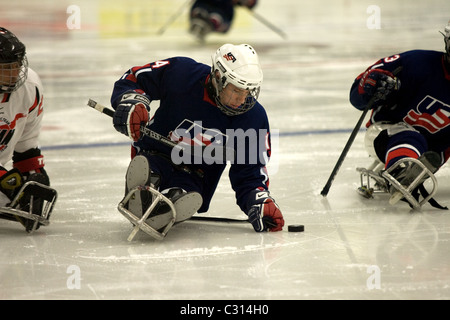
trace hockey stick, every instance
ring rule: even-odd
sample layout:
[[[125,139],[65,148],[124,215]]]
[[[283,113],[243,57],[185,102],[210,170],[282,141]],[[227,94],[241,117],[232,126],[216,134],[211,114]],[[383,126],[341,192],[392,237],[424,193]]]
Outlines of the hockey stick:
[[[236,223],[249,223],[249,220],[247,219],[240,219],[226,218],[220,217],[200,216],[192,216],[189,220],[203,221],[216,222]]]
[[[201,155],[203,158],[214,161],[219,160],[228,161],[226,160],[234,161],[236,155],[234,149],[227,147],[221,147],[217,146],[213,147],[210,158],[208,154],[203,152],[206,147],[198,146],[184,146],[165,137],[160,134],[145,127],[141,127],[141,133],[146,136],[159,142],[173,149],[177,149],[180,151],[187,151],[191,155]],[[111,117],[115,116],[114,115],[114,110],[108,108],[102,105],[91,99],[89,99],[87,105],[98,111]],[[215,155],[219,152],[218,154],[224,156],[218,159]]]
[[[321,192],[322,196],[326,197],[333,182],[335,177],[337,174],[350,148],[356,136],[360,129],[362,123],[367,113],[373,106],[375,102],[376,98],[372,97],[365,108],[350,136],[337,162],[326,184]],[[397,75],[401,71],[402,67],[401,66],[393,71],[393,75]]]
[[[331,174],[326,184],[321,192],[322,196],[326,197],[328,193],[332,183],[340,168],[353,142],[368,111],[371,109],[374,102],[374,97],[369,102],[364,110],[350,136]]]
[[[287,37],[286,33],[274,25],[262,16],[250,9],[248,10],[250,13],[250,14],[259,21],[267,27],[276,33],[281,37],[286,40],[287,38]]]
[[[201,216],[193,216],[189,219],[192,220],[198,221],[215,222],[235,223],[250,223],[249,219],[237,219],[221,217]],[[267,221],[264,222],[270,227],[275,227],[278,226],[274,223]]]
[[[165,24],[157,31],[157,35],[162,35],[166,30],[184,11],[187,6],[192,4],[195,1],[193,0],[188,0],[170,17],[169,18]]]

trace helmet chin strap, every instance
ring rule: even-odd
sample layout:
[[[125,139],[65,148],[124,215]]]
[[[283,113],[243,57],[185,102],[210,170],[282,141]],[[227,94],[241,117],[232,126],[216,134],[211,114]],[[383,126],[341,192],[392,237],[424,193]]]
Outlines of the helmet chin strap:
[[[450,73],[450,31],[449,33],[450,26],[450,22],[449,20],[449,24],[445,29],[445,33],[444,33],[440,31],[440,32],[444,37],[445,50],[446,52],[444,55],[444,64],[447,72]]]
[[[446,53],[444,54],[444,58],[443,60],[445,69],[446,68],[446,73],[450,74],[450,39],[446,41]],[[449,44],[447,47],[447,42],[449,42]]]
[[[212,74],[210,74],[207,79],[205,86],[208,96],[210,100],[215,102],[216,97],[217,95],[216,91],[215,86],[213,83],[212,76]]]
[[[450,53],[446,53],[444,56],[444,63],[446,68],[449,73],[450,73]]]
[[[226,107],[221,103],[220,98],[220,93],[223,89],[223,87],[219,89],[219,86],[217,78],[215,78],[213,73],[211,73],[205,85],[209,98],[216,103],[216,104],[221,111],[229,115],[233,115],[227,113]]]

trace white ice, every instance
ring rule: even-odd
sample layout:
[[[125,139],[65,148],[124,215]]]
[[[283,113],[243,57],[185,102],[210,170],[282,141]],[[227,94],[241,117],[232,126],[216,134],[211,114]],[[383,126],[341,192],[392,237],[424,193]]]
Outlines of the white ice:
[[[371,164],[363,145],[363,131],[358,134],[326,198],[319,195],[361,114],[349,104],[348,95],[353,79],[368,66],[382,57],[412,49],[444,50],[443,38],[440,34],[450,17],[448,0],[406,1],[334,1],[261,0],[255,11],[287,34],[286,40],[243,9],[238,10],[235,24],[227,35],[212,35],[202,46],[187,34],[187,9],[160,35],[155,34],[186,1],[172,0],[133,1],[133,5],[128,1],[29,1],[2,1],[0,24],[12,30],[26,44],[30,66],[40,74],[45,88],[45,117],[41,143],[52,184],[59,196],[50,224],[29,236],[18,223],[0,220],[0,299],[71,299],[165,299],[174,300],[259,299],[263,300],[356,299],[450,299],[450,214],[425,205],[421,212],[412,212],[405,203],[390,206],[383,195],[369,200],[358,196],[359,177],[355,167],[367,167]],[[126,240],[133,227],[116,209],[124,191],[124,177],[130,155],[129,140],[114,130],[111,119],[85,106],[90,98],[108,105],[113,84],[129,67],[176,55],[186,55],[208,64],[215,49],[226,42],[252,44],[259,53],[264,71],[264,82],[259,101],[266,107],[273,130],[280,133],[269,169],[271,191],[281,208],[287,224],[304,224],[305,232],[255,233],[249,224],[235,223],[185,222],[172,228],[164,240],[158,241],[141,232],[130,243]],[[206,216],[243,219],[225,173]],[[450,205],[449,166],[438,171],[439,189],[435,198],[444,205]]]

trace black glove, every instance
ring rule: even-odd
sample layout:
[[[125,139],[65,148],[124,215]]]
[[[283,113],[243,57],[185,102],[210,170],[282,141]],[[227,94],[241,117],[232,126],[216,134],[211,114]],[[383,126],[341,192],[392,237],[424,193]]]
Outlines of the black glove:
[[[150,100],[146,95],[137,93],[133,91],[123,94],[119,103],[116,108],[113,118],[113,124],[115,129],[121,133],[128,136],[134,141],[138,141],[141,136],[140,128],[148,123],[149,119],[150,105]]]
[[[358,93],[363,97],[364,101],[368,102],[374,96],[374,101],[373,108],[378,106],[377,102],[386,101],[392,92],[399,90],[400,86],[400,80],[394,76],[391,72],[385,70],[379,69],[372,69],[365,72],[360,80],[358,89]]]
[[[283,216],[279,208],[274,199],[270,196],[268,191],[263,191],[255,190],[250,193],[248,199],[247,206],[248,210],[246,213],[249,219],[249,221],[253,226],[253,227],[256,232],[271,231],[281,231],[284,225],[284,221]]]

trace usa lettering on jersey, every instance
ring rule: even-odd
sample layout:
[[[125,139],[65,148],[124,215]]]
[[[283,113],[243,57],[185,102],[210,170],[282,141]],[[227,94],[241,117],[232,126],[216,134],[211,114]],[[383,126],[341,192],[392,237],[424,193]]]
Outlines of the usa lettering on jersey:
[[[450,125],[450,106],[429,95],[427,95],[417,106],[415,111],[414,109],[410,110],[403,120],[407,123],[414,126],[418,126],[423,128],[433,134],[445,128]]]
[[[177,127],[175,130],[170,133],[170,140],[183,144],[191,146],[208,146],[214,144],[218,146],[222,146],[226,144],[227,140],[227,136],[217,129],[209,129],[203,127],[201,121],[194,122],[185,118]]]

